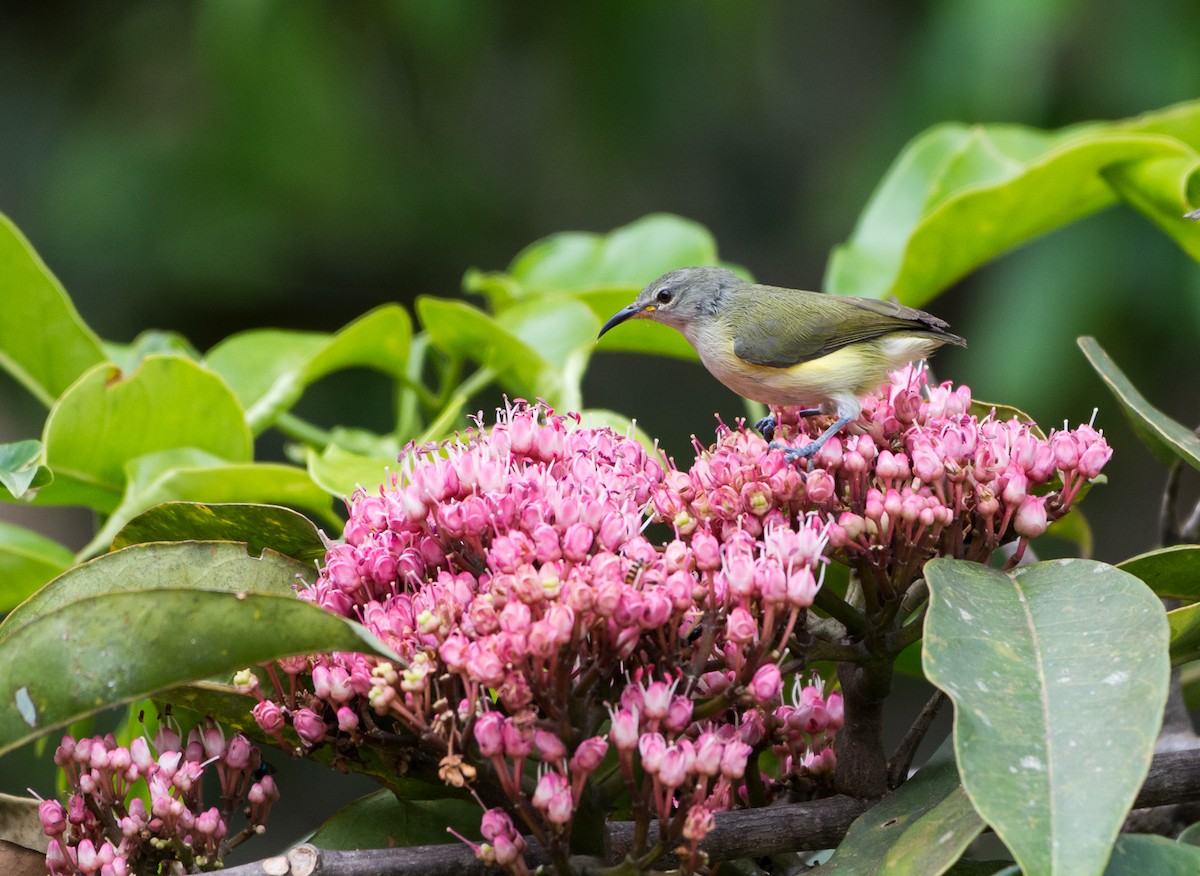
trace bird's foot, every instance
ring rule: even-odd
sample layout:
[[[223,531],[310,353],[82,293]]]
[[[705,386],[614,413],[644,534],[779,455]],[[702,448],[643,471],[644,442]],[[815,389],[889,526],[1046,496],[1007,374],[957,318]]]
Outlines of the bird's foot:
[[[772,415],[767,415],[756,422],[754,427],[763,437],[768,443],[772,442],[776,427],[776,418]]]
[[[811,471],[813,467],[813,456],[820,448],[822,442],[814,441],[800,448],[793,448],[778,442],[771,442],[768,446],[772,449],[777,449],[783,452],[786,461],[790,466],[802,459],[806,459],[808,463],[807,470]]]

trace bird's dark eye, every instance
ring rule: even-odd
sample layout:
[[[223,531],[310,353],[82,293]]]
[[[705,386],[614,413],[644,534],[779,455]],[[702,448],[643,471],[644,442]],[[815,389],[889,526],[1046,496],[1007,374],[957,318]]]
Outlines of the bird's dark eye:
[[[664,288],[657,291],[656,298],[659,304],[666,304],[670,303],[673,297],[673,292],[668,288]]]

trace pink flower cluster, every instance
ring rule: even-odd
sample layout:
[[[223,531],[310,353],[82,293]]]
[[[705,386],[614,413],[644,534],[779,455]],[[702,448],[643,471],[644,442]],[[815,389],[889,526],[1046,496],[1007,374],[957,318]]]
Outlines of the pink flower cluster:
[[[711,451],[698,448],[699,458],[688,471],[669,471],[653,498],[658,517],[683,532],[705,526],[719,530],[732,527],[751,532],[776,526],[798,514],[816,512],[828,521],[828,541],[861,571],[869,572],[883,593],[903,591],[932,555],[986,561],[999,546],[1017,539],[1016,557],[1055,520],[1065,515],[1085,484],[1098,475],[1113,453],[1101,433],[1087,424],[1043,437],[1031,423],[973,413],[969,387],[946,384],[929,388],[924,370],[908,367],[893,373],[889,384],[864,399],[862,417],[820,448],[807,472],[796,471],[756,433],[724,429]],[[791,445],[802,447],[822,431],[822,418],[799,418],[794,408],[775,411]]]
[[[614,745],[631,795],[645,811],[659,814],[666,841],[700,840],[716,810],[734,804],[750,747],[774,744],[763,731],[779,701],[787,643],[821,585],[826,539],[821,521],[805,516],[681,528],[658,545],[642,533],[652,497],[663,493],[665,470],[637,442],[606,430],[581,429],[539,407],[518,404],[504,411],[496,425],[451,443],[414,450],[399,479],[376,494],[355,495],[343,542],[331,545],[319,581],[300,596],[361,622],[404,659],[400,666],[347,654],[323,655],[311,661],[311,691],[296,689],[303,664],[281,666],[292,679],[254,709],[260,727],[276,734],[289,722],[305,747],[326,744],[341,752],[405,730],[413,744],[438,749],[443,781],[469,786],[484,777],[508,796],[511,812],[549,848],[565,847],[585,785]],[[496,831],[485,852],[515,873],[513,834]],[[828,736],[811,755],[832,760]],[[758,729],[754,744],[740,739],[742,725]],[[805,771],[805,755],[797,750],[794,769]],[[635,758],[646,780],[632,781]]]
[[[176,732],[164,726],[156,736],[153,747],[142,737],[135,738],[128,747],[118,745],[113,735],[78,739],[65,735],[53,759],[65,773],[71,793],[66,806],[54,799],[41,802],[39,813],[44,832],[50,839],[46,863],[51,876],[122,876],[132,873],[219,869],[223,854],[249,836],[263,831],[270,809],[280,795],[270,775],[256,776],[262,760],[258,749],[239,733],[227,741],[220,727],[210,720],[190,730],[185,746]],[[205,769],[214,764],[220,785],[220,806],[203,807],[202,786]],[[246,806],[250,825],[234,837],[228,837],[229,815]],[[140,793],[136,796],[139,781],[148,789],[149,807]]]

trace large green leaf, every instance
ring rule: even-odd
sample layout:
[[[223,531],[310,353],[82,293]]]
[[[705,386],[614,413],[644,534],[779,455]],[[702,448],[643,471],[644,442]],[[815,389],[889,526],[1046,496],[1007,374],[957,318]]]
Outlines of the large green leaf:
[[[247,422],[256,434],[270,425],[277,416],[295,403],[308,385],[335,371],[352,367],[373,368],[398,379],[404,377],[412,335],[412,324],[408,313],[400,305],[391,304],[376,308],[333,334],[272,330],[253,330],[231,336],[212,349],[205,358],[205,364],[224,378],[244,407]]]
[[[6,216],[0,216],[0,364],[47,407],[85,371],[106,360],[99,339],[82,320],[65,291],[24,237]]]
[[[563,378],[562,374],[540,351],[536,343],[532,344],[503,326],[489,314],[464,302],[427,297],[417,298],[416,309],[422,324],[429,333],[435,346],[447,353],[474,361],[493,370],[502,386],[510,392],[527,398],[544,397],[556,407],[568,409],[579,406],[569,404],[573,390]]]
[[[117,534],[112,546],[116,550],[136,544],[160,541],[182,541],[186,540],[243,542],[251,555],[259,555],[266,549],[307,563],[325,557],[325,546],[317,529],[310,520],[289,508],[265,504],[223,503],[206,503],[173,501],[158,505],[133,519]]]
[[[1080,337],[1077,342],[1084,354],[1118,401],[1134,432],[1150,451],[1164,464],[1170,465],[1180,458],[1195,468],[1200,468],[1200,440],[1193,431],[1156,408],[1145,399],[1097,342],[1092,337]]]
[[[311,513],[332,529],[340,529],[342,520],[332,513],[330,496],[311,479],[304,469],[277,463],[250,463],[230,464],[190,447],[149,454],[132,461],[128,466],[129,476],[122,499],[92,540],[80,553],[82,557],[90,556],[110,546],[122,528],[140,514],[159,504],[176,501],[230,503],[264,503],[289,506]]]
[[[350,497],[360,485],[372,492],[384,482],[388,471],[394,472],[398,469],[397,456],[383,457],[358,454],[333,442],[319,453],[311,448],[307,451],[307,467],[310,478],[323,489],[334,496]]]
[[[47,462],[56,478],[37,495],[39,504],[84,504],[107,513],[117,507],[125,491],[128,462],[156,451],[190,447],[231,462],[246,462],[251,458],[252,439],[238,401],[220,377],[185,357],[150,355],[133,374],[123,375],[110,365],[95,367],[69,388],[52,408],[43,431]]]
[[[0,642],[0,754],[104,708],[148,696],[188,681],[289,655],[330,651],[376,651],[380,646],[359,626],[291,596],[176,589],[116,592],[72,602],[33,619]]]
[[[74,559],[71,551],[59,543],[27,529],[0,521],[0,613],[10,611],[18,604],[71,565]]]
[[[246,544],[218,541],[193,541],[172,543],[150,543],[131,546],[75,566],[53,580],[10,614],[0,625],[0,643],[40,616],[75,601],[133,589],[144,591],[178,588],[240,593],[245,592],[269,595],[292,595],[295,584],[315,581],[316,569],[311,565],[266,549],[258,557],[248,554]]]
[[[1200,601],[1200,545],[1185,544],[1167,547],[1141,554],[1119,563],[1117,567],[1139,578],[1159,596],[1180,599],[1186,602]]]
[[[1200,659],[1200,603],[1195,603],[1167,612],[1170,632],[1170,653],[1172,665],[1180,665]]]
[[[1159,836],[1130,834],[1125,834],[1119,837],[1108,866],[1104,871],[1104,876],[1174,876],[1193,876],[1200,871],[1200,848]]]
[[[829,292],[877,297],[893,295],[903,302],[917,307],[985,261],[1033,237],[1108,206],[1122,196],[1163,224],[1169,205],[1189,190],[1197,158],[1193,135],[1200,102],[1193,102],[1135,119],[1111,124],[1093,123],[1050,132],[1012,125],[941,124],[924,132],[904,149],[877,189],[848,242],[835,250],[824,281]],[[1186,226],[1180,210],[1169,230],[1177,240],[1188,239],[1187,249],[1200,245],[1200,228]]]
[[[42,453],[42,445],[40,441],[32,440],[24,440],[0,445],[0,486],[4,487],[14,499],[26,498],[29,491],[38,489],[52,481],[53,476],[49,468],[41,463]]]
[[[136,545],[69,570],[13,612],[0,627],[0,753],[109,706],[144,697],[187,682],[292,654],[334,651],[361,651],[395,657],[362,627],[296,598],[289,590],[298,577],[311,573],[305,564],[267,552],[261,559],[247,556],[242,545],[222,542]]]
[[[314,833],[309,842],[322,849],[343,849],[388,848],[459,842],[447,829],[452,828],[465,836],[478,836],[482,808],[464,792],[433,784],[400,778],[393,780],[395,788],[376,791],[341,808]]]
[[[931,601],[925,625],[924,666],[928,678],[955,701],[954,744],[963,784],[976,808],[1011,850],[1026,874],[1100,873],[1127,812],[1149,768],[1168,690],[1167,626],[1160,601],[1138,578],[1102,563],[1076,559],[1043,562],[1007,573],[964,561],[934,559],[925,566]]]
[[[959,858],[967,846],[983,830],[984,822],[975,811],[961,786],[957,769],[951,757],[934,759],[902,786],[858,818],[830,860],[819,868],[822,873],[834,873],[846,876],[872,876],[879,873],[936,876],[947,871]]]
[[[470,271],[463,280],[467,291],[485,294],[494,310],[500,311],[517,299],[566,292],[574,293],[592,289],[622,289],[636,291],[662,274],[679,267],[717,264],[716,244],[710,233],[698,223],[668,214],[651,214],[606,234],[567,232],[555,234],[531,244],[519,253],[504,273]]]

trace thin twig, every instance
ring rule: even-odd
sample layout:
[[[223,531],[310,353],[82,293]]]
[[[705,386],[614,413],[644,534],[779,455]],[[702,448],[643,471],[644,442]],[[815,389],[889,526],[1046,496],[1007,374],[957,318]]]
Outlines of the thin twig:
[[[896,789],[906,781],[915,754],[946,698],[945,693],[940,690],[935,690],[934,694],[922,709],[899,744],[888,765],[888,789]]]

